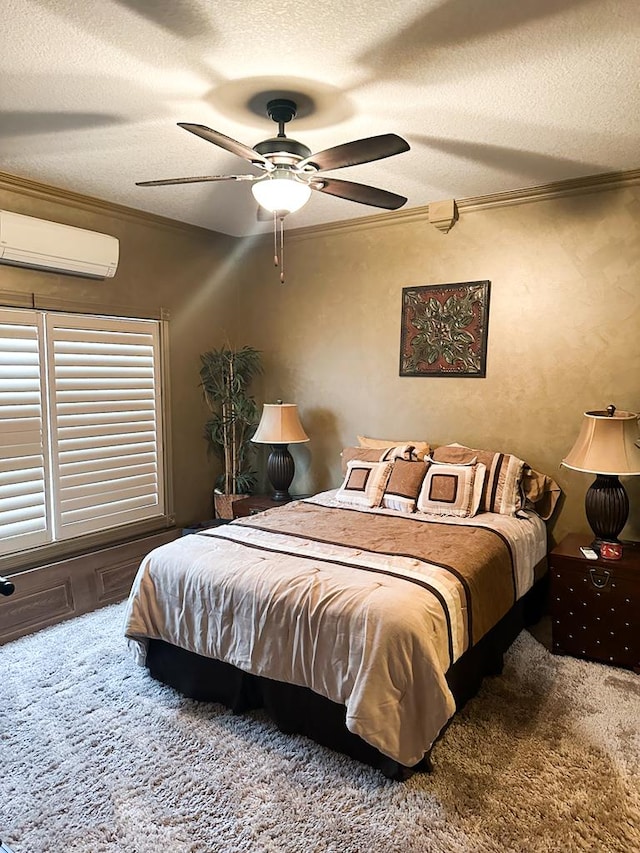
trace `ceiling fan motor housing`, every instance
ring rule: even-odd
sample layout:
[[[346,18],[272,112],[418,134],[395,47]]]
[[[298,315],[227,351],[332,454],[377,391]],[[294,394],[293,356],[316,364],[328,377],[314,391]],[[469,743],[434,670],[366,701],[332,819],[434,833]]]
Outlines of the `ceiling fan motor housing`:
[[[267,102],[267,112],[270,118],[279,125],[279,132],[277,137],[272,137],[262,141],[253,146],[253,150],[270,160],[275,165],[293,165],[300,160],[308,158],[311,154],[310,148],[297,141],[286,137],[284,133],[284,124],[295,118],[297,111],[297,106],[294,101],[284,98],[276,98]]]
[[[311,155],[311,150],[303,144],[293,139],[282,137],[273,137],[256,144],[253,148],[256,152],[266,157],[282,154],[295,158],[294,162],[300,159],[305,159]]]

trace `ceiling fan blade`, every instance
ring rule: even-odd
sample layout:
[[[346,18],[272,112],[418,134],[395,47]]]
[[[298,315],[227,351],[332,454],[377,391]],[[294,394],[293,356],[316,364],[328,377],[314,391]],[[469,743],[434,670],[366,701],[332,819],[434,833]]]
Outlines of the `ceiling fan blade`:
[[[353,141],[336,146],[314,154],[299,163],[297,167],[302,168],[309,163],[321,171],[340,168],[374,161],[398,154],[409,150],[410,146],[403,138],[395,134],[386,134]]]
[[[178,125],[188,131],[226,150],[251,162],[258,163],[270,170],[273,168],[272,163],[262,155],[255,151],[251,148],[223,134],[201,125],[197,124],[179,122]]]
[[[396,210],[406,203],[407,198],[382,189],[358,183],[331,178],[322,178],[311,182],[312,189],[363,204],[392,210]]]
[[[230,180],[237,181],[251,181],[256,180],[263,176],[245,175],[231,175],[227,176],[201,176],[180,178],[156,180],[136,182],[136,186],[161,186],[192,183],[205,182],[226,181]]]

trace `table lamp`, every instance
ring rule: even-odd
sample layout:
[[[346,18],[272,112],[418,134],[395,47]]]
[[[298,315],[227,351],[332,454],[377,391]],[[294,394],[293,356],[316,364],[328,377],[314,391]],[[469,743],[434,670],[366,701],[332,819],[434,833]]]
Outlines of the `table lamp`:
[[[267,475],[273,489],[272,500],[284,502],[290,500],[289,489],[295,473],[294,461],[287,445],[293,443],[301,443],[310,441],[298,417],[297,405],[279,401],[275,404],[264,404],[261,420],[251,441],[258,443],[270,444],[272,448],[267,463]]]
[[[587,491],[585,499],[585,514],[595,536],[592,547],[598,549],[603,542],[618,542],[617,537],[625,525],[629,514],[629,502],[627,493],[618,476],[640,475],[640,449],[638,445],[638,414],[618,410],[611,404],[605,411],[586,411],[577,440],[561,464],[573,470],[596,474],[596,478]]]

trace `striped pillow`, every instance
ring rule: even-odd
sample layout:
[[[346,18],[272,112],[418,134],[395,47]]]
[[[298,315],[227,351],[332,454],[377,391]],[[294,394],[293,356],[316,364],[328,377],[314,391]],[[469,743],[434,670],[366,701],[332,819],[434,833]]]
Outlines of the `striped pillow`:
[[[400,511],[406,513],[411,513],[415,512],[417,500],[424,478],[429,466],[429,462],[411,461],[397,459],[394,463],[383,495],[382,506],[386,508]]]
[[[432,464],[429,468],[424,479],[417,503],[417,509],[422,512],[446,516],[470,517],[476,514],[480,505],[486,469],[481,463],[474,465]]]
[[[474,457],[487,468],[480,507],[480,512],[484,511],[512,515],[522,508],[521,483],[525,462],[512,455],[492,451],[478,450],[455,444],[451,444],[436,449],[432,454],[433,460],[437,462],[461,464],[467,463]]]
[[[338,502],[366,508],[380,507],[383,494],[393,466],[392,462],[372,462],[352,460],[347,463],[347,472],[344,480],[335,497]]]

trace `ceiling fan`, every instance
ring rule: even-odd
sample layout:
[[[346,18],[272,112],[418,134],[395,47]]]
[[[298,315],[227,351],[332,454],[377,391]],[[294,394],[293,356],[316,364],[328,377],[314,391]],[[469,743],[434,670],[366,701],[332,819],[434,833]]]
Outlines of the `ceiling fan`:
[[[363,204],[395,211],[407,202],[406,197],[375,187],[325,176],[324,171],[366,163],[392,156],[409,150],[409,144],[397,134],[385,134],[352,141],[312,154],[307,146],[285,135],[285,125],[297,115],[297,103],[287,98],[275,98],[267,102],[267,114],[278,126],[278,134],[257,144],[252,148],[204,125],[178,122],[178,126],[246,160],[260,171],[256,174],[200,176],[136,182],[137,186],[164,186],[190,183],[224,181],[248,181],[252,183],[252,192],[259,205],[257,218],[262,219],[261,208],[273,215],[275,237],[277,221],[280,220],[282,255],[282,221],[285,215],[301,208],[309,199],[313,190]],[[278,254],[276,249],[275,262],[278,266]]]
[[[293,100],[278,98],[267,102],[267,114],[278,126],[278,135],[260,142],[251,148],[223,134],[202,125],[179,122],[180,127],[248,161],[261,170],[262,174],[201,176],[137,182],[136,186],[162,186],[178,184],[229,180],[254,182],[253,191],[261,205],[262,190],[271,182],[280,181],[292,183],[297,200],[304,197],[304,201],[296,208],[282,209],[286,214],[302,206],[309,197],[311,189],[372,206],[394,210],[406,203],[406,198],[391,192],[362,184],[328,177],[321,173],[330,170],[366,163],[398,154],[409,150],[409,144],[396,134],[386,134],[353,141],[313,154],[307,146],[285,135],[284,126],[296,116],[297,106]],[[267,190],[263,198],[272,199]],[[274,208],[262,204],[273,213]],[[272,196],[279,200],[275,192]]]

